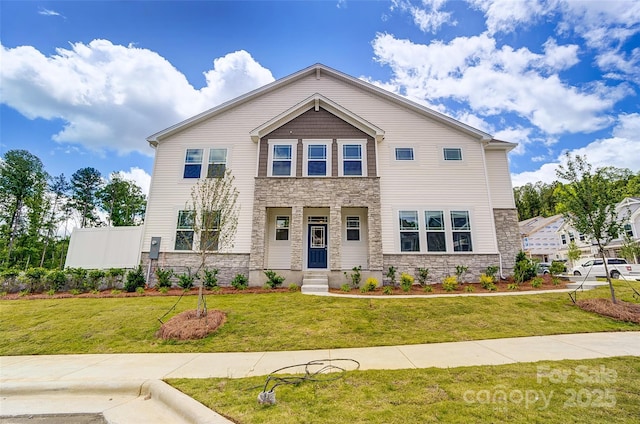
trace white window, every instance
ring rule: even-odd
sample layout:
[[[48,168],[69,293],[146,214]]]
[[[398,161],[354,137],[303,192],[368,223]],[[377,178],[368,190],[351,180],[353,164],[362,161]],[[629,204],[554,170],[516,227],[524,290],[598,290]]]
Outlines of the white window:
[[[209,158],[207,172],[207,178],[219,178],[224,176],[226,170],[227,154],[227,148],[213,148],[209,150]]]
[[[629,238],[633,238],[634,236],[632,225],[630,223],[626,223],[625,225],[624,223],[624,228],[625,236]],[[583,237],[582,233],[581,236]]]
[[[293,140],[269,140],[269,166],[268,175],[275,177],[288,177],[295,176],[296,172],[296,149],[297,141]]]
[[[303,160],[304,158],[303,173],[304,176],[315,177],[331,176],[331,146],[332,140],[303,140],[304,151]]]
[[[203,214],[200,236],[200,251],[217,251],[219,246],[219,237],[220,215],[219,211],[211,211]]]
[[[453,247],[455,252],[459,252],[463,251],[468,252],[472,252],[471,227],[469,213],[468,211],[451,211],[451,218],[453,241]]]
[[[460,148],[443,148],[443,152],[444,160],[447,161],[461,161],[462,159],[462,149]]]
[[[190,210],[180,210],[178,213],[177,227],[176,232],[175,245],[174,250],[192,250],[193,246],[194,230],[194,211]]]
[[[395,150],[395,160],[398,161],[413,161],[414,159],[414,152],[412,147],[396,147]]]
[[[346,241],[360,241],[360,216],[346,216]]]
[[[338,153],[340,165],[339,168],[339,176],[366,176],[366,140],[338,140]]]
[[[567,239],[565,234],[561,234],[561,242],[564,246],[565,245],[567,244]]]
[[[400,246],[402,252],[420,252],[418,213],[417,211],[399,211]]]
[[[289,240],[289,236],[290,216],[276,216],[275,240],[285,240],[283,241]]]
[[[574,233],[570,232],[569,233],[569,238],[570,242],[574,242],[575,241],[575,237]]]
[[[187,149],[185,159],[185,163],[184,167],[183,178],[200,178],[202,165],[203,153],[203,149]]]
[[[444,214],[443,211],[433,211],[427,210],[425,213],[426,239],[428,252],[446,252],[446,238]]]

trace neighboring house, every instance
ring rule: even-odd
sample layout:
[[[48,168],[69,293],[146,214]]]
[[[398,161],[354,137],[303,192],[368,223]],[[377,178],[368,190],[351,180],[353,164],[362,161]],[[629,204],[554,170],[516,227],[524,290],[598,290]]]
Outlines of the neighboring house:
[[[381,281],[389,266],[416,275],[417,267],[429,268],[434,281],[455,273],[455,265],[465,265],[476,276],[489,265],[502,265],[508,275],[520,246],[516,210],[506,155],[516,144],[495,140],[488,134],[380,88],[327,67],[317,64],[158,132],[147,139],[156,152],[146,215],[141,258],[144,266],[197,270],[199,258],[196,252],[199,239],[188,219],[190,192],[194,182],[229,168],[233,172],[241,206],[234,246],[230,251],[211,253],[206,266],[219,268],[222,281],[238,273],[248,274],[251,285],[261,285],[265,282],[264,270],[271,269],[286,277],[286,284],[299,283],[311,274],[325,276],[334,288],[346,283],[344,272],[361,266],[363,281],[370,275]],[[148,258],[153,240],[155,249]]]
[[[633,243],[640,243],[640,198],[630,197],[625,199],[616,205],[616,209],[619,219],[625,220],[624,234],[610,242],[605,248],[605,256],[614,258],[620,256],[620,250],[626,241]],[[558,234],[561,240],[561,245],[560,254],[563,258],[567,258],[567,252],[570,241],[575,241],[577,246],[582,251],[582,260],[578,260],[578,263],[583,262],[587,258],[592,258],[598,255],[597,249],[593,244],[591,240],[587,239],[584,235],[580,234],[566,222],[558,229]]]
[[[539,259],[542,262],[550,262],[557,259],[561,259],[558,251],[561,247],[558,232],[564,221],[561,214],[548,217],[536,217],[523,221],[519,222],[520,235],[522,239],[522,250],[531,258]]]

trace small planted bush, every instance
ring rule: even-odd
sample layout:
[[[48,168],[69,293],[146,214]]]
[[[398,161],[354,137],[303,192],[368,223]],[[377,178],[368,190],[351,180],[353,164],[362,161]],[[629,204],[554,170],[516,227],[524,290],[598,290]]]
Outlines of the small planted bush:
[[[264,273],[266,276],[268,280],[267,280],[266,284],[269,288],[273,289],[283,284],[285,280],[285,277],[277,274],[275,271],[271,270],[265,270]]]
[[[462,281],[462,276],[467,273],[468,269],[468,267],[463,265],[456,265],[456,274],[458,281]]]
[[[362,276],[361,275],[361,271],[362,267],[361,266],[357,266],[352,268],[352,272],[350,273],[344,272],[344,274],[347,279],[350,283],[352,288],[358,288],[360,284]]]
[[[456,290],[458,286],[458,278],[455,276],[448,276],[443,280],[442,287],[443,289],[448,292]]]
[[[295,292],[299,291],[300,287],[296,284],[295,283],[291,283],[290,285],[289,283],[288,290],[291,292]]]
[[[465,292],[470,293],[474,291],[474,287],[470,285],[467,285],[465,288]]]
[[[431,285],[426,285],[424,288],[424,292],[425,292],[429,293],[433,291],[433,289]]]
[[[141,265],[136,268],[131,270],[126,274],[126,278],[124,288],[128,292],[135,292],[138,287],[144,287],[146,283],[145,277],[142,270]]]
[[[493,282],[495,282],[496,278],[496,275],[499,270],[499,267],[494,265],[487,266],[485,273],[486,275],[493,278]]]
[[[400,278],[400,284],[403,291],[408,292],[410,291],[412,286],[414,282],[414,277],[407,273],[402,272]]]
[[[537,288],[541,287],[543,283],[543,279],[540,277],[535,277],[531,280],[531,284],[533,288]]]
[[[204,287],[209,290],[213,290],[214,288],[218,287],[218,280],[217,276],[220,269],[214,268],[212,269],[204,269],[203,272],[203,279],[202,277]]]
[[[390,266],[386,274],[386,277],[388,277],[392,286],[395,286],[396,284],[396,273],[397,271],[395,267],[394,266]]]
[[[511,283],[507,285],[507,289],[512,291],[519,290],[519,285],[515,283]]]
[[[393,290],[391,286],[385,286],[384,288],[383,286],[383,291],[382,291],[384,295],[391,295],[393,294]]]
[[[174,274],[173,269],[168,269],[158,268],[154,271],[157,279],[157,289],[164,288],[170,288],[172,285],[171,279]]]
[[[378,284],[378,280],[377,279],[373,277],[369,277],[361,289],[362,292],[370,292],[375,290]]]
[[[179,274],[178,277],[178,283],[177,283],[180,288],[184,290],[190,290],[194,285],[195,276],[190,273],[192,272],[188,271],[185,273]]]
[[[247,288],[248,286],[248,279],[245,275],[241,274],[236,274],[236,275],[231,282],[231,286],[234,288],[238,290],[243,290]]]
[[[343,284],[341,287],[341,291],[346,292],[350,292],[351,290],[351,285],[349,284]]]
[[[67,274],[62,270],[54,269],[47,274],[45,278],[46,285],[49,290],[53,290],[54,293],[62,290],[66,284],[67,280]]]
[[[86,290],[93,291],[98,290],[106,274],[105,271],[99,269],[89,270],[85,284]]]
[[[429,269],[427,268],[417,268],[418,276],[417,274],[418,279],[418,283],[421,287],[425,287],[427,283],[428,278],[429,274]]]
[[[491,286],[494,282],[494,280],[493,276],[488,276],[487,274],[483,273],[480,276],[480,283],[483,288],[487,289],[490,284]]]

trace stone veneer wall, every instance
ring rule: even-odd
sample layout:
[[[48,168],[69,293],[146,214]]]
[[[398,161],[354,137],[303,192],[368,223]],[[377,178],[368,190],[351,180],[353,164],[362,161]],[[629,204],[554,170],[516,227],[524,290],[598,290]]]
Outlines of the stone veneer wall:
[[[505,277],[512,274],[515,263],[515,258],[517,254],[522,248],[522,243],[519,230],[518,221],[517,209],[494,209],[494,218],[498,247],[499,251],[502,256],[503,274]]]
[[[239,273],[249,277],[249,254],[211,254],[207,255],[205,265],[207,269],[219,268],[218,281],[221,286],[229,285],[232,279]],[[179,274],[190,271],[195,274],[201,263],[201,256],[195,252],[161,252],[159,259],[152,261],[147,285],[151,287],[155,286],[157,279],[155,275],[155,269],[159,268],[170,268],[174,270],[174,273]],[[145,276],[149,270],[149,257],[148,252],[142,252],[142,258],[141,262]],[[173,278],[177,281],[176,277]]]
[[[463,254],[384,254],[384,275],[391,265],[396,268],[396,282],[399,282],[400,273],[405,272],[415,277],[418,275],[418,268],[429,268],[429,281],[439,283],[446,277],[456,274],[456,266],[461,265],[469,267],[467,273],[462,276],[462,279],[472,282],[477,282],[481,273],[485,272],[488,265],[499,265],[499,255],[495,254]]]
[[[292,215],[290,225],[291,251],[291,271],[299,271],[303,270],[303,241],[304,227],[303,216],[304,208],[329,208],[329,235],[330,239],[329,266],[331,271],[341,271],[340,254],[342,247],[342,207],[356,207],[367,208],[368,214],[369,270],[379,271],[383,268],[382,255],[379,177],[369,177],[351,178],[347,177],[315,178],[279,178],[257,177],[255,181],[251,258],[249,266],[252,275],[258,275],[255,271],[265,270],[265,235],[267,208],[292,208]],[[259,285],[258,281],[251,282]]]

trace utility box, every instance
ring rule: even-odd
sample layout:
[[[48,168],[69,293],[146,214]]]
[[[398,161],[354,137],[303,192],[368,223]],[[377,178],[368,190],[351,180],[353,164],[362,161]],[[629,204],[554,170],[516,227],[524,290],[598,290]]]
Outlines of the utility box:
[[[161,237],[152,237],[151,239],[151,243],[149,253],[149,258],[153,260],[154,259],[158,259],[160,250]]]

